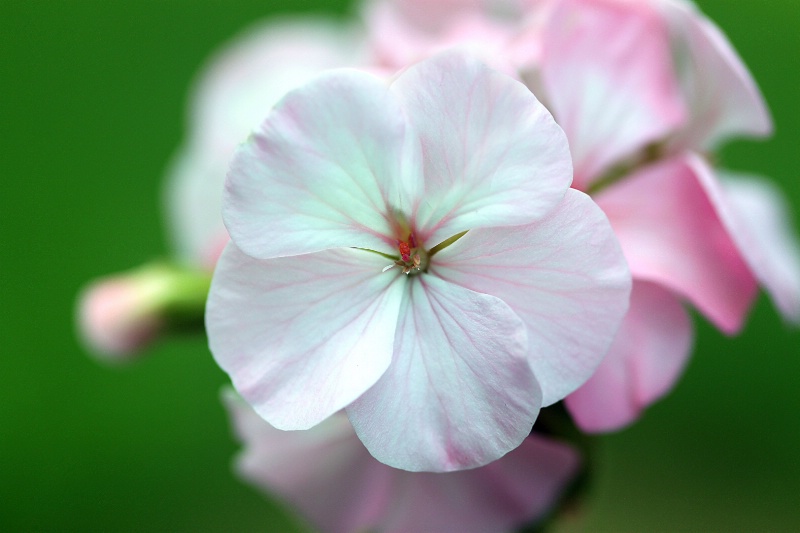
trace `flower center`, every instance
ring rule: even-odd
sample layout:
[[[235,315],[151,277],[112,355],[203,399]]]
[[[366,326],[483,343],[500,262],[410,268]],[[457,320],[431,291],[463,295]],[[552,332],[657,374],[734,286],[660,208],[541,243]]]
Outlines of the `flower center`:
[[[400,258],[383,269],[384,272],[396,266],[402,269],[402,272],[407,275],[416,275],[426,271],[429,263],[429,253],[422,247],[417,245],[413,233],[410,233],[407,239],[403,241],[398,240],[398,249],[400,253]]]

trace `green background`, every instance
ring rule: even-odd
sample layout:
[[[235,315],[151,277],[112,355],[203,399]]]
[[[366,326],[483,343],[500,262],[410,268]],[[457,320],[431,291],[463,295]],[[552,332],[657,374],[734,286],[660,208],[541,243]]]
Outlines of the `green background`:
[[[217,395],[226,377],[214,364],[201,338],[173,339],[154,348],[151,356],[126,369],[103,367],[87,356],[74,335],[74,295],[89,279],[129,268],[167,252],[159,193],[165,164],[183,136],[186,88],[206,56],[243,26],[272,12],[311,11],[346,12],[345,3],[200,0],[1,0],[0,5],[0,120],[2,140],[2,193],[0,197],[0,341],[0,531],[292,531],[301,523],[235,480],[229,468],[236,448]],[[630,429],[601,439],[600,465],[591,497],[581,511],[562,520],[557,531],[791,531],[800,529],[800,334],[783,325],[766,298],[760,297],[743,334],[727,339],[698,318],[695,357],[673,393]],[[723,27],[755,75],[775,116],[777,134],[767,142],[736,142],[721,153],[727,167],[770,175],[787,193],[795,214],[800,208],[797,156],[800,143],[800,11],[796,0],[746,1],[706,0],[698,4]]]

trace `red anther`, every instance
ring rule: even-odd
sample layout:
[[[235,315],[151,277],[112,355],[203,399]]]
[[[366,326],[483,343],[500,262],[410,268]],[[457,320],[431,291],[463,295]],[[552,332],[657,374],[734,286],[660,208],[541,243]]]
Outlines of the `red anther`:
[[[399,249],[401,254],[401,258],[404,262],[408,262],[411,258],[411,245],[407,242],[399,242]]]

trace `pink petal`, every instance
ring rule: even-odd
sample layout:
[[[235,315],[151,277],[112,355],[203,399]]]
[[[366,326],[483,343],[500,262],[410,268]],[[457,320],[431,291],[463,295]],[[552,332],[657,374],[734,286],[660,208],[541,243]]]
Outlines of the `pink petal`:
[[[477,467],[497,459],[520,444],[530,431],[541,403],[539,387],[524,357],[527,344],[525,327],[509,307],[495,297],[476,293],[443,281],[429,274],[421,274],[407,283],[407,292],[397,328],[394,359],[383,377],[346,410],[359,436],[375,458],[391,466],[413,471],[449,471]]]
[[[525,0],[373,0],[365,4],[364,14],[369,24],[377,22],[377,18],[391,18],[427,34],[435,34],[456,19],[466,16],[476,15],[491,16],[495,18],[508,18],[520,16]]]
[[[688,2],[660,1],[659,5],[668,23],[681,88],[689,108],[689,124],[673,141],[673,145],[679,148],[710,149],[729,137],[736,135],[766,136],[772,132],[772,122],[764,100],[750,73],[720,29]]]
[[[688,315],[679,301],[671,292],[653,283],[639,281],[634,283],[629,311],[605,359],[592,377],[580,388],[564,400],[577,425],[585,432],[603,432],[617,430],[636,420],[645,408],[670,391],[682,372],[690,354],[692,343],[692,325]]]
[[[387,533],[428,532],[470,533],[504,532],[513,531],[526,523],[543,519],[577,473],[581,459],[575,449],[561,443],[533,435],[524,440],[520,446],[496,461],[476,469],[447,473],[416,473],[396,471],[393,487],[392,506],[387,509],[384,529]]]
[[[477,0],[401,0],[378,0],[364,3],[363,15],[366,20],[370,43],[374,51],[376,61],[387,68],[400,69],[446,49],[456,47],[468,49],[472,55],[505,72],[513,72],[508,60],[506,46],[514,35],[517,23],[522,13],[522,8],[517,1]]]
[[[193,264],[213,264],[218,256],[219,242],[227,238],[221,215],[223,187],[230,160],[235,149],[264,118],[275,103],[290,90],[308,81],[324,69],[362,64],[366,62],[363,41],[357,27],[330,20],[301,19],[285,19],[255,25],[238,35],[213,55],[204,67],[193,89],[188,119],[188,136],[168,169],[166,195],[169,221],[175,247],[182,258]]]
[[[509,56],[512,64],[516,65],[521,78],[526,85],[547,104],[544,94],[539,85],[539,74],[538,69],[541,63],[543,38],[545,30],[549,24],[551,15],[559,0],[523,0],[526,8],[524,15],[518,18],[518,30],[508,45],[505,54]]]
[[[525,439],[520,446],[499,460],[481,468],[453,473],[413,473],[391,468],[372,458],[357,438],[345,416],[335,415],[311,430],[299,432],[282,432],[269,426],[231,391],[223,395],[236,431],[246,447],[237,459],[237,469],[243,477],[269,494],[276,494],[298,509],[322,531],[336,533],[371,530],[387,533],[430,532],[479,533],[508,531],[521,524],[542,517],[552,506],[577,471],[580,461],[578,454],[569,446],[536,436]]]
[[[717,208],[721,211],[722,218],[747,263],[758,280],[770,295],[775,304],[786,319],[800,324],[800,242],[789,215],[789,208],[780,191],[766,180],[729,172],[721,172],[724,194],[718,198]]]
[[[584,189],[614,162],[631,155],[649,143],[660,140],[685,121],[685,113],[673,70],[667,30],[663,19],[645,2],[625,2],[597,0],[565,0],[558,5],[543,32],[541,67],[541,79],[547,103],[569,139],[575,170],[574,187]]]
[[[419,236],[429,248],[462,231],[479,227],[523,224],[539,219],[558,204],[571,181],[571,165],[566,139],[547,111],[521,83],[457,52],[437,55],[408,69],[392,85],[392,92],[398,95],[421,139],[425,178],[424,189],[412,215]]]
[[[389,487],[394,470],[373,459],[359,441],[344,414],[335,414],[308,431],[281,431],[269,425],[232,391],[226,389],[223,399],[230,414],[235,431],[245,447],[236,460],[236,468],[241,476],[267,493],[279,496],[297,509],[324,531],[332,533],[347,533],[364,530],[378,521],[386,505]]]
[[[549,405],[563,398],[584,383],[596,369],[610,345],[627,309],[631,281],[628,269],[618,243],[603,213],[585,194],[570,189],[560,206],[542,221],[528,226],[472,230],[432,259],[431,272],[447,280],[475,291],[496,296],[508,304],[527,326],[529,342],[527,356],[543,392],[543,405]]]
[[[285,258],[258,260],[248,257],[231,242],[223,253],[214,276],[207,306],[206,319],[210,348],[217,362],[230,376],[236,388],[261,416],[280,429],[303,429],[313,426],[351,402],[376,382],[390,364],[404,277],[400,274],[380,272],[387,260],[379,255],[361,250],[341,249]]]
[[[416,186],[421,178],[418,142],[408,128],[400,105],[382,80],[362,72],[341,70],[323,74],[312,82],[287,94],[277,105],[255,134],[236,153],[226,182],[223,215],[232,239],[242,251],[254,257],[265,258],[300,254],[344,246],[356,246],[392,253],[395,248],[396,221],[392,213],[409,211],[410,200],[406,188]]]
[[[701,159],[691,155],[682,155],[644,169],[605,189],[596,196],[596,200],[608,217],[621,244],[635,278],[659,283],[688,299],[724,332],[733,333],[740,328],[757,289],[755,280],[722,222],[709,194],[708,183],[713,177]]]

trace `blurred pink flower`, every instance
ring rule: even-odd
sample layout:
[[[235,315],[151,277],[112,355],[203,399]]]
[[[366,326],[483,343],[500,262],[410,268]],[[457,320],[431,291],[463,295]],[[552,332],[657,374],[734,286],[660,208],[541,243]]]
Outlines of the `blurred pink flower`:
[[[160,296],[164,289],[159,280],[144,279],[135,275],[118,275],[97,280],[83,290],[78,300],[78,322],[79,332],[90,352],[107,361],[121,361],[131,358],[135,353],[158,335],[164,324],[157,310]]]
[[[374,61],[385,68],[398,70],[446,49],[457,48],[468,52],[497,69],[510,74],[514,72],[513,58],[508,55],[509,46],[517,30],[517,17],[523,14],[524,0],[377,0],[364,3],[362,10]]]
[[[653,142],[659,141],[684,123],[686,112],[673,69],[667,30],[662,17],[645,2],[633,2],[618,0],[562,0],[554,4],[541,33],[541,54],[538,64],[533,66],[537,71],[537,85],[530,88],[540,95],[568,137],[575,170],[573,186],[584,191],[608,169]]]
[[[763,137],[772,133],[772,120],[761,93],[748,70],[722,31],[690,2],[685,0],[648,0],[666,21],[674,66],[683,99],[688,110],[686,123],[667,140],[673,151],[689,149],[703,152],[718,147],[721,141],[740,135]]]
[[[166,331],[194,325],[194,319],[201,316],[211,279],[207,271],[173,266],[155,261],[128,272],[95,280],[82,291],[78,299],[77,322],[79,333],[89,351],[99,359],[108,362],[122,362],[134,359],[147,346]]]
[[[423,532],[430,533],[496,533],[513,531],[515,527],[541,519],[551,510],[579,469],[580,457],[574,449],[566,444],[535,435],[526,438],[518,448],[487,466],[465,471],[448,473],[415,473],[394,469],[375,460],[361,444],[344,414],[335,414],[311,430],[290,432],[273,429],[231,390],[222,395],[236,434],[245,446],[236,461],[236,469],[242,477],[268,494],[277,496],[296,509],[323,533],[350,533],[356,531],[391,533]]]
[[[236,155],[228,178],[223,215],[232,238],[218,264],[208,302],[207,325],[212,352],[244,398],[269,422],[280,429],[308,429],[344,407],[358,435],[376,459],[407,470],[449,471],[485,465],[518,446],[528,434],[540,408],[562,399],[589,378],[604,354],[627,307],[630,277],[606,219],[586,195],[569,188],[571,163],[563,134],[525,86],[461,54],[450,53],[434,57],[409,68],[391,83],[357,71],[333,71],[288,94]]]
[[[584,190],[610,168],[631,157],[651,143],[668,143],[670,154],[686,150],[704,151],[718,145],[719,141],[735,135],[765,136],[771,132],[771,120],[762,98],[751,76],[721,31],[690,4],[679,0],[561,0],[549,4],[550,9],[539,33],[541,52],[528,68],[537,70],[538,83],[530,86],[545,101],[567,134],[575,162],[575,187]]]
[[[670,0],[563,0],[555,3],[542,30],[533,88],[548,105],[569,139],[575,168],[575,187],[590,191],[611,222],[622,245],[635,281],[631,308],[612,348],[595,376],[566,402],[577,422],[586,431],[605,431],[619,428],[638,418],[642,409],[668,391],[679,376],[691,351],[691,324],[679,302],[687,299],[727,334],[739,330],[761,282],[787,316],[796,320],[800,297],[797,244],[784,217],[771,216],[772,224],[761,224],[722,189],[714,172],[704,158],[687,150],[704,151],[735,134],[764,135],[771,131],[771,122],[762,99],[750,75],[720,31],[688,3]],[[775,213],[778,205],[771,197],[759,203],[761,211]],[[747,237],[757,231],[761,239]]]

